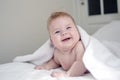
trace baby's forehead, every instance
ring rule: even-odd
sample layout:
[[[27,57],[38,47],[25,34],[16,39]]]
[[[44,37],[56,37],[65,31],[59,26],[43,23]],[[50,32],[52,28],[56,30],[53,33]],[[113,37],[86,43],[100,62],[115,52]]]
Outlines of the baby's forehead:
[[[56,18],[55,18],[50,21],[48,26],[48,30],[52,29],[61,28],[62,25],[66,26],[67,25],[74,24],[75,26],[75,24],[71,17],[67,16],[60,16]]]
[[[71,17],[67,16],[58,16],[58,17],[51,19],[52,20],[48,23],[50,24],[55,22],[54,21],[60,20],[63,19],[64,20],[65,19],[69,19],[73,21],[74,22]]]

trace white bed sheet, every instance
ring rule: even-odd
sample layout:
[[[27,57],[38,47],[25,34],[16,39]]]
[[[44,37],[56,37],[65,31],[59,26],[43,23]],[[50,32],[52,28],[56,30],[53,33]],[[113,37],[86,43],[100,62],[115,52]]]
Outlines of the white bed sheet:
[[[0,80],[95,80],[92,76],[92,75],[88,73],[88,74],[85,75],[80,77],[65,77],[67,78],[63,77],[59,78],[54,78],[50,76],[50,73],[54,70],[47,71],[49,70],[35,70],[34,67],[35,65],[28,63],[23,63],[15,62],[11,62],[13,63],[8,63],[0,65]],[[54,69],[57,70],[61,70],[59,69]]]

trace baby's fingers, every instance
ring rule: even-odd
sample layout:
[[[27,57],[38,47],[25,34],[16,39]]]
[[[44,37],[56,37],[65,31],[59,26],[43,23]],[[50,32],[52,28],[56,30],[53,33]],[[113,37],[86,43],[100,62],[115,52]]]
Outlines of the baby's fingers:
[[[36,66],[35,69],[39,70],[44,69],[42,66]]]
[[[67,77],[67,74],[64,72],[52,72],[51,76],[54,77]]]
[[[57,73],[56,72],[52,72],[51,75],[53,77],[57,77]]]

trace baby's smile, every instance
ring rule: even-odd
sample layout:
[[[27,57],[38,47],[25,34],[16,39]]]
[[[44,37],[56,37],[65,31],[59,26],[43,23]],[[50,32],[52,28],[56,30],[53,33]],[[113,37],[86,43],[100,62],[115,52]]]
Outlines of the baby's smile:
[[[72,38],[70,37],[62,39],[62,42],[65,42],[70,40]]]

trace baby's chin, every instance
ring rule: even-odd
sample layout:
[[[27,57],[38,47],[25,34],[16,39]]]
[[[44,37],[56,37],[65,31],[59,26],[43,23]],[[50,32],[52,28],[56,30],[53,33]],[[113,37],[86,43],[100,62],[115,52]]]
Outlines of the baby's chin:
[[[67,51],[72,49],[74,46],[72,45],[63,45],[62,47],[61,45],[61,48],[58,49],[62,51]]]

